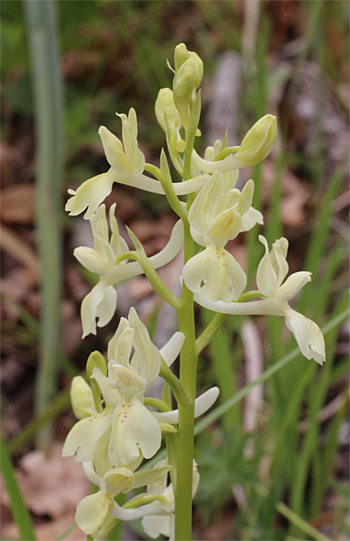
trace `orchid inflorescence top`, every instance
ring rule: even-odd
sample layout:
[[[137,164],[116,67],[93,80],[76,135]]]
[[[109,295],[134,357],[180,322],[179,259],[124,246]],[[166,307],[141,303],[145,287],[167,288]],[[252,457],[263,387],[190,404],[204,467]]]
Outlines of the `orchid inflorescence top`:
[[[198,304],[216,313],[283,316],[287,327],[293,333],[303,355],[322,364],[325,360],[325,346],[323,336],[317,325],[290,307],[289,302],[311,278],[310,272],[297,272],[289,276],[287,259],[288,241],[282,237],[274,242],[271,251],[263,235],[258,238],[266,249],[256,272],[257,291],[246,293],[247,279],[244,270],[225,246],[240,234],[263,222],[263,215],[252,206],[254,182],[250,179],[241,190],[236,188],[239,169],[260,163],[270,152],[277,138],[277,118],[268,114],[254,124],[238,147],[227,147],[227,137],[206,149],[203,159],[194,149],[195,138],[202,136],[198,126],[200,114],[200,86],[203,75],[203,63],[196,53],[188,51],[183,43],[175,48],[173,89],[160,89],[155,105],[156,119],[165,133],[169,157],[180,179],[173,182],[165,152],[161,153],[159,168],[146,162],[137,142],[137,119],[135,109],[119,116],[122,123],[122,142],[104,126],[98,129],[110,169],[84,182],[76,191],[71,190],[66,209],[72,215],[84,213],[84,218],[90,221],[95,248],[79,247],[73,253],[83,266],[98,276],[98,282],[82,302],[81,314],[84,337],[111,322],[117,307],[117,284],[144,273],[161,297],[177,309],[181,300],[168,290],[155,271],[175,258],[183,246],[186,226],[199,249],[184,265],[181,280]],[[75,455],[75,461],[83,463],[84,472],[96,489],[78,504],[75,520],[81,529],[96,540],[104,539],[117,521],[141,518],[145,533],[154,538],[162,534],[174,540],[176,461],[169,455],[147,470],[141,463],[155,456],[162,444],[162,438],[173,438],[178,432],[179,411],[164,400],[145,399],[145,391],[159,376],[163,377],[178,403],[186,399],[186,391],[169,368],[181,351],[185,340],[184,332],[176,332],[168,343],[160,350],[152,343],[147,330],[132,307],[127,318],[122,318],[114,335],[108,345],[107,362],[100,352],[92,352],[87,363],[88,384],[80,375],[73,379],[71,391],[73,410],[78,420],[69,433],[63,449],[63,456]],[[135,235],[128,231],[136,250],[131,251],[119,233],[114,204],[109,208],[108,219],[103,201],[111,193],[114,182],[165,195],[179,218],[164,249],[149,259]],[[195,400],[194,417],[206,412],[218,398],[219,390],[214,386]],[[120,507],[115,500],[115,496],[141,487],[145,490]],[[192,497],[196,491],[199,480],[197,465],[193,462]]]

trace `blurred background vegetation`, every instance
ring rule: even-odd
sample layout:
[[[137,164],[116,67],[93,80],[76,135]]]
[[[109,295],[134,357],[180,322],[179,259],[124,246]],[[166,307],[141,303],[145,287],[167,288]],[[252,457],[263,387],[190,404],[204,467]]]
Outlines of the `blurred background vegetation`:
[[[69,403],[69,386],[72,376],[83,371],[88,354],[94,349],[104,350],[118,319],[94,336],[81,341],[80,304],[95,278],[86,274],[72,256],[73,247],[92,242],[85,221],[63,215],[68,188],[76,188],[86,179],[108,169],[97,132],[101,124],[120,136],[120,120],[114,115],[135,108],[138,116],[139,144],[148,162],[158,163],[165,138],[155,119],[154,104],[159,88],[171,85],[171,74],[166,65],[166,58],[172,63],[174,47],[182,41],[204,60],[202,134],[196,150],[202,151],[209,142],[204,135],[211,130],[210,111],[217,99],[216,76],[227,51],[235,54],[241,68],[233,75],[240,90],[234,97],[237,119],[226,118],[235,128],[236,145],[257,118],[267,113],[277,114],[281,136],[271,157],[249,173],[256,182],[255,206],[264,210],[265,224],[259,232],[271,242],[283,234],[290,242],[289,262],[292,273],[299,269],[313,271],[313,280],[301,293],[294,307],[322,326],[335,321],[326,336],[327,362],[323,368],[299,356],[230,408],[197,437],[197,456],[202,480],[194,504],[194,538],[216,540],[347,539],[349,534],[348,459],[349,446],[348,397],[349,324],[345,291],[348,284],[348,208],[349,40],[349,4],[345,1],[256,1],[186,0],[142,1],[70,0],[50,1],[57,23],[50,36],[59,46],[60,83],[63,88],[63,105],[53,99],[57,124],[62,123],[63,145],[60,182],[42,189],[38,176],[38,91],[33,79],[33,31],[25,2],[11,0],[1,2],[2,85],[1,100],[1,204],[2,434],[10,454],[39,539],[57,539],[74,522],[74,507],[87,489],[82,480],[73,480],[84,488],[75,504],[69,500],[71,474],[52,475],[63,466],[59,454],[52,454],[45,468],[35,466],[35,435],[46,426],[52,426],[47,437],[59,445],[74,422]],[[221,405],[296,348],[278,318],[236,318],[227,320],[199,363],[199,390],[219,384]],[[118,223],[130,225],[151,255],[163,247],[175,221],[164,198],[138,192],[132,188],[115,186],[106,204],[117,202]],[[131,302],[140,308],[153,333],[159,332],[159,302],[140,277],[133,286],[128,283],[118,294],[119,316],[124,314]],[[230,248],[252,279],[262,252],[255,229]],[[56,212],[62,224],[62,237],[48,238],[46,248],[38,250],[38,240]],[[2,498],[2,538],[17,538],[6,498]],[[63,278],[62,294],[53,273],[46,271],[46,286],[39,273],[51,259]],[[57,299],[47,303],[60,315],[60,325],[45,316],[46,297],[57,291]],[[40,221],[40,191],[46,190],[51,211]],[[198,312],[199,328],[210,321],[210,313]],[[58,485],[68,503],[57,511]],[[77,528],[64,539],[80,539]],[[50,370],[38,361],[47,355]],[[61,347],[52,346],[60,336]]]

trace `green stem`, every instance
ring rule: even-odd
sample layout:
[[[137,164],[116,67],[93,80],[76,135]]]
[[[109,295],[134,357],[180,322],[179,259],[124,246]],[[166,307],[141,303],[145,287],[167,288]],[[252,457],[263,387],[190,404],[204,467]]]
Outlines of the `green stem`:
[[[185,334],[185,339],[180,356],[180,380],[192,399],[192,404],[179,404],[179,414],[176,479],[175,496],[175,541],[189,541],[192,537],[192,489],[194,442],[194,403],[196,388],[197,354],[195,340],[195,327],[193,293],[183,284],[182,301],[181,307],[178,311],[179,330]],[[185,262],[194,255],[194,243],[190,235],[189,224],[184,222]]]
[[[192,404],[193,400],[187,391],[185,387],[177,377],[173,373],[167,365],[163,359],[161,359],[161,366],[159,374],[160,378],[161,377],[168,383],[172,390],[176,400],[180,404],[187,405]]]
[[[129,252],[121,256],[117,259],[118,263],[124,259],[133,259],[138,261],[144,273],[158,295],[171,306],[177,309],[181,305],[179,298],[170,291],[159,277],[151,262],[149,260],[141,243],[128,227],[127,230],[130,237],[136,248],[136,252]]]
[[[217,313],[202,333],[196,340],[196,351],[198,356],[202,350],[208,345],[211,340],[216,333],[221,327],[226,318],[227,314]]]
[[[215,156],[214,161],[218,161],[222,160],[227,156],[238,151],[240,147],[238,146],[234,146],[232,147],[227,147],[222,150]]]

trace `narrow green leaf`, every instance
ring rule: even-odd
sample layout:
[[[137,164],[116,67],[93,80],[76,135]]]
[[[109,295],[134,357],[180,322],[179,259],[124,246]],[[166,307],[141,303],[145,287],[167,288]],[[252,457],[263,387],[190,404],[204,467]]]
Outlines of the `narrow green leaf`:
[[[35,541],[36,537],[34,533],[32,520],[29,512],[26,506],[19,486],[16,479],[13,466],[9,454],[8,450],[3,440],[2,436],[0,436],[0,446],[1,469],[2,475],[10,501],[10,504],[14,519],[19,529],[21,537],[23,541]]]

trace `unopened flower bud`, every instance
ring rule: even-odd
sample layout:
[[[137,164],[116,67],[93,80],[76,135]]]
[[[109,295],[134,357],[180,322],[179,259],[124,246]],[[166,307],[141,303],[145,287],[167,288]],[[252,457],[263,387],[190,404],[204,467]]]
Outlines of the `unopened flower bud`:
[[[89,378],[93,375],[93,371],[95,367],[99,368],[103,375],[107,376],[107,367],[105,359],[102,354],[98,351],[93,351],[89,356],[86,366],[86,371]]]
[[[182,65],[176,73],[174,80],[173,88],[174,92],[174,99],[175,105],[177,100],[180,100],[189,103],[194,88],[195,80],[195,67],[194,63],[192,59],[188,59]]]
[[[96,413],[96,409],[95,409],[92,391],[90,387],[86,381],[80,376],[75,376],[72,381],[70,393],[72,406],[75,416],[79,419],[81,419],[92,416]]]
[[[179,43],[181,44],[177,45],[174,51],[174,58],[175,70],[177,71],[189,57],[189,53],[185,44],[183,43]]]
[[[195,88],[198,89],[202,81],[204,71],[203,62],[196,52],[189,52],[189,58],[193,61],[195,68]]]
[[[169,123],[173,122],[176,129],[181,127],[181,121],[179,113],[174,103],[173,94],[172,90],[168,88],[163,88],[159,91],[157,99],[155,103],[155,111],[158,123],[165,133],[166,129],[164,114],[165,115],[166,113]]]
[[[246,135],[243,140],[237,153],[234,158],[241,163],[238,167],[252,166],[262,161],[270,152],[277,138],[277,122],[276,117],[270,114],[267,114],[256,122]]]
[[[184,62],[175,75],[173,85],[173,97],[175,105],[180,115],[182,125],[187,131],[190,114],[190,101],[195,88],[195,68],[193,60],[189,59]]]

